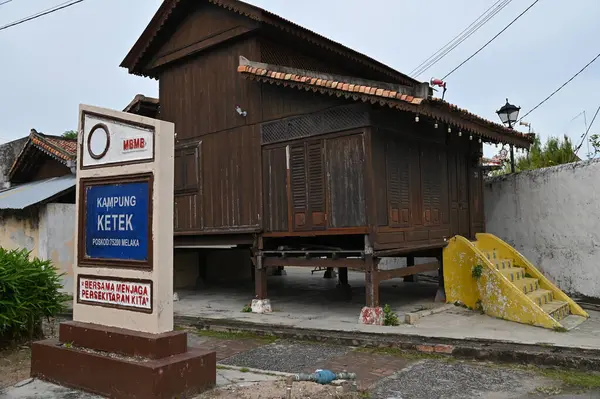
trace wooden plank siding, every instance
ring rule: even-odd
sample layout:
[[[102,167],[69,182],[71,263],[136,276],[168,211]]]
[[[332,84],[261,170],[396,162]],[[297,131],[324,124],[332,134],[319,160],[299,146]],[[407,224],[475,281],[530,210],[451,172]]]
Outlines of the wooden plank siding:
[[[316,232],[328,230],[342,232],[346,229],[361,227],[364,231],[367,225],[365,179],[365,150],[363,133],[352,132],[324,135],[317,139],[302,139],[263,147],[263,160],[265,232],[269,233],[274,232],[287,232],[294,235],[312,235]]]
[[[443,245],[443,240],[457,234],[472,238],[476,233],[484,230],[482,173],[476,164],[482,146],[476,142],[464,142],[469,138],[450,136],[444,131],[420,124],[400,114],[395,118],[386,111],[377,110],[373,112],[374,127],[371,135],[373,168],[375,180],[375,193],[377,214],[375,222],[374,247],[379,250],[435,244]]]
[[[373,71],[350,70],[337,56],[327,56],[322,49],[305,43],[297,46],[280,43],[254,21],[216,6],[206,4],[197,6],[175,26],[164,26],[173,32],[148,61],[149,67],[159,70],[160,118],[176,124],[175,175],[175,234],[182,236],[212,236],[218,234],[262,233],[276,237],[371,233],[376,250],[440,243],[456,231],[469,235],[484,228],[482,205],[482,177],[471,161],[471,154],[476,152],[475,143],[469,148],[449,141],[442,131],[414,122],[414,115],[310,91],[302,91],[243,79],[237,71],[239,57],[296,68],[374,79],[382,77]],[[245,116],[235,111],[238,105],[246,112]],[[297,39],[287,37],[279,40],[292,42]]]
[[[365,165],[364,136],[359,134],[326,139],[327,189],[328,194],[329,224],[332,228],[339,228],[362,227],[367,225],[364,175],[365,177]]]

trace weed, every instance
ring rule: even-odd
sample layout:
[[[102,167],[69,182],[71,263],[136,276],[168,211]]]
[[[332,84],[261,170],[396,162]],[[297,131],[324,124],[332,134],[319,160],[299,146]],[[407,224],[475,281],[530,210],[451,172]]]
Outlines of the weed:
[[[245,373],[246,373],[250,371],[249,368],[243,367],[239,369],[240,372]]]
[[[474,310],[480,311],[483,315],[485,313],[484,310],[483,305],[481,300],[478,300],[476,303]]]
[[[383,309],[384,317],[384,325],[387,326],[398,326],[399,322],[397,314],[391,310],[391,307],[387,304],[386,304]]]
[[[596,373],[578,371],[574,370],[546,369],[541,368],[537,370],[541,375],[554,380],[560,381],[565,385],[573,387],[582,388],[587,390],[600,388],[600,374]]]
[[[252,311],[251,305],[247,304],[243,306],[242,312],[249,313],[253,312]]]
[[[552,328],[554,329],[553,330],[557,332],[568,332],[568,329],[564,328],[566,327],[560,326],[556,326]]]
[[[483,270],[483,266],[479,264],[475,266],[474,266],[472,270],[472,276],[473,278],[478,279],[481,277]]]
[[[72,342],[65,342],[64,345],[65,348],[72,348],[73,346]]]

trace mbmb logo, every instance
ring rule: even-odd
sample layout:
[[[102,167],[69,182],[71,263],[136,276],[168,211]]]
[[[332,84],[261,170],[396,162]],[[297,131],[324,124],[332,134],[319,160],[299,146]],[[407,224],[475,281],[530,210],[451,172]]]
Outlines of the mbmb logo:
[[[143,138],[132,138],[130,139],[125,139],[123,140],[123,144],[122,151],[125,152],[144,150],[146,147],[147,143],[145,139]]]

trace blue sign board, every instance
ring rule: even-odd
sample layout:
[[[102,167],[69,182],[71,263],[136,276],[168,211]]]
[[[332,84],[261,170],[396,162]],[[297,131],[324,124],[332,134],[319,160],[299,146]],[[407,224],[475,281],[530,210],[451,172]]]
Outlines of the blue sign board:
[[[85,187],[85,206],[86,210],[85,223],[85,254],[87,258],[131,261],[147,261],[149,244],[149,216],[151,211],[149,201],[149,181],[125,183],[89,185]]]

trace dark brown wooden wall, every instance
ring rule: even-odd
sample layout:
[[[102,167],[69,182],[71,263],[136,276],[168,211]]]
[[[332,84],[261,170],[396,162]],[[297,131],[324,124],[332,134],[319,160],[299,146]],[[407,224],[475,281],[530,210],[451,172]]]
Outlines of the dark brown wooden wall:
[[[261,222],[261,164],[259,123],[261,119],[261,93],[259,84],[241,78],[237,70],[240,55],[256,59],[261,56],[257,39],[248,37],[234,39],[172,64],[162,71],[159,84],[161,109],[160,113],[161,119],[174,122],[176,127],[175,200],[175,233],[198,233],[230,231],[259,231]],[[173,50],[239,25],[240,18],[217,7],[208,7],[191,15],[179,28],[160,54],[166,54]],[[238,104],[248,113],[246,117],[239,115],[235,109]]]
[[[69,168],[55,159],[47,158],[38,166],[37,171],[32,177],[29,181],[35,181],[42,180],[55,177],[59,177],[71,174],[70,168]]]
[[[348,134],[332,134],[317,138],[300,140],[264,147],[263,152],[263,159],[265,230],[269,232],[286,232],[299,234],[310,232],[330,230],[342,231],[349,228],[366,227],[365,158],[364,133],[355,132]]]
[[[476,165],[481,145],[463,138],[449,136],[441,129],[434,129],[431,124],[415,123],[413,117],[400,114],[396,117],[387,113],[379,114],[375,111],[374,118],[379,127],[372,129],[371,139],[374,180],[374,193],[376,210],[375,231],[375,247],[381,249],[442,243],[443,239],[458,234],[471,238],[478,232],[484,231],[482,172]]]
[[[377,116],[372,130],[361,118],[351,119],[345,133],[328,133],[261,146],[263,123],[293,119],[297,130],[297,117],[325,112],[347,105],[348,101],[333,97],[246,80],[237,71],[240,55],[252,60],[298,68],[374,79],[382,78],[371,71],[349,70],[343,62],[317,48],[291,44],[294,39],[281,36],[279,40],[292,40],[285,45],[264,33],[258,34],[256,22],[212,5],[202,5],[187,14],[180,25],[165,28],[174,32],[149,63],[160,68],[160,117],[176,125],[175,184],[175,230],[177,234],[198,234],[252,232],[311,234],[328,230],[338,231],[376,226],[377,245],[384,247],[439,241],[456,231],[470,232],[483,230],[482,179],[471,166],[467,151],[451,150],[444,135],[426,130],[423,124],[414,127],[414,116],[399,117],[400,113],[391,111]],[[366,181],[366,162],[372,162],[373,184]],[[373,220],[368,220],[367,205],[372,201],[375,207]],[[237,104],[248,114],[244,118],[235,111]]]

